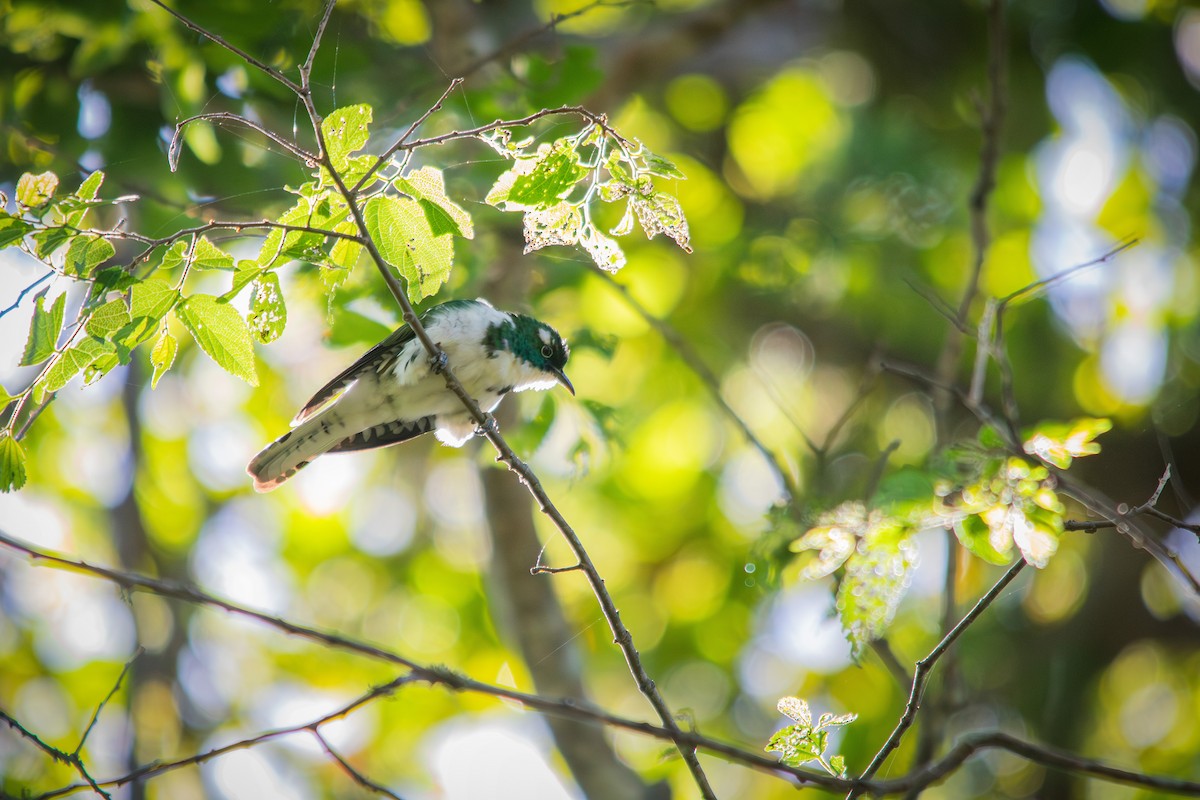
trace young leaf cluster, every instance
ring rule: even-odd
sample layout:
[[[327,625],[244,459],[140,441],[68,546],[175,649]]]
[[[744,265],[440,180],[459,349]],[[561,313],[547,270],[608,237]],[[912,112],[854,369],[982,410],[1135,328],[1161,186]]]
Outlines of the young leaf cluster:
[[[947,450],[948,470],[903,471],[884,479],[871,506],[859,501],[845,502],[817,517],[816,522],[793,539],[788,549],[802,559],[798,577],[811,580],[837,573],[836,606],[842,626],[857,656],[867,643],[883,636],[907,590],[918,557],[913,535],[924,529],[943,527],[952,529],[963,547],[986,562],[1005,566],[1017,554],[1033,567],[1044,568],[1056,551],[1064,528],[1064,505],[1057,492],[1055,479],[1041,459],[1060,469],[1068,468],[1075,458],[1100,452],[1094,438],[1112,427],[1106,419],[1080,419],[1065,423],[1044,423],[1026,433],[1022,447],[1033,459],[1009,453],[997,432],[985,427],[975,441]]]
[[[791,719],[793,723],[782,728],[772,736],[765,748],[766,752],[779,752],[781,763],[791,766],[800,766],[810,761],[816,761],[827,772],[835,777],[846,777],[845,759],[842,755],[825,756],[830,731],[853,722],[857,719],[857,714],[836,715],[824,712],[814,724],[808,702],[797,697],[784,697],[777,704],[778,711]]]
[[[613,273],[624,267],[627,258],[615,238],[633,232],[635,218],[650,239],[662,233],[687,252],[691,252],[687,222],[676,196],[655,189],[654,178],[681,179],[685,177],[670,161],[618,136],[599,123],[592,123],[577,135],[555,140],[532,149],[533,139],[514,141],[507,130],[486,139],[492,147],[515,163],[497,179],[485,201],[505,211],[522,211],[526,253],[550,246],[580,245],[599,267]],[[624,214],[616,226],[604,232],[594,219],[595,201],[612,204],[624,202]]]

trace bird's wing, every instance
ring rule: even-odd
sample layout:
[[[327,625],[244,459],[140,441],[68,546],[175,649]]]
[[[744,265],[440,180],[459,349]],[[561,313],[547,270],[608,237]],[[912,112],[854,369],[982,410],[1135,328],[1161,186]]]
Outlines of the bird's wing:
[[[404,346],[415,339],[415,334],[407,324],[399,328],[384,340],[373,347],[346,369],[331,380],[315,393],[297,414],[291,424],[296,425],[307,419],[320,410],[332,399],[353,383],[364,373],[370,371],[382,374],[391,369],[395,364],[396,358]]]
[[[348,437],[326,451],[332,453],[368,450],[396,444],[426,433],[433,429],[435,422],[435,416],[428,416],[409,422],[396,421],[379,424]]]

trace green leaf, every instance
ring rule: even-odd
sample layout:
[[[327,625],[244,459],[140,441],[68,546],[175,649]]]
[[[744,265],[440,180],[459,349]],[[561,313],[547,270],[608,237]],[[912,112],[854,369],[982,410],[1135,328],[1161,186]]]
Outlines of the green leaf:
[[[366,202],[363,213],[368,232],[386,261],[398,270],[407,283],[408,295],[415,301],[435,294],[449,277],[454,254],[450,235],[434,236],[418,204],[413,200],[391,196],[376,196]]]
[[[26,482],[25,454],[19,442],[8,431],[0,432],[0,492],[7,493],[21,489]]]
[[[846,773],[845,758],[841,754],[832,756],[829,760],[829,764],[837,777],[845,777]]]
[[[330,261],[336,266],[341,268],[343,275],[339,283],[345,278],[357,263],[363,248],[358,242],[348,239],[338,237],[333,239],[333,243],[329,252]],[[338,224],[333,228],[337,233],[356,234],[356,226],[352,219]]]
[[[168,327],[164,323],[161,327],[158,338],[152,349],[150,357],[153,368],[152,389],[156,388],[157,384],[163,375],[168,371],[175,361],[178,346],[177,341],[169,332]]]
[[[369,140],[369,125],[372,120],[372,107],[366,104],[359,104],[338,109],[330,113],[321,123],[321,128],[325,142],[326,150],[334,169],[340,173],[345,170],[350,154],[362,148]]]
[[[568,194],[574,186],[590,174],[588,169],[581,165],[579,156],[572,141],[564,138],[556,141],[553,145],[543,144],[534,158],[519,158],[513,168],[500,176],[485,199],[488,203],[506,210],[524,210],[548,207],[556,204]]]
[[[449,232],[471,240],[474,234],[471,216],[467,211],[449,199],[445,193],[443,172],[433,167],[424,167],[406,176],[395,179],[394,184],[396,188],[418,201],[425,215],[431,231],[435,237]]]
[[[234,265],[234,257],[219,248],[202,235],[196,242],[192,251],[192,263],[195,268],[202,269],[231,269]]]
[[[69,247],[63,264],[64,272],[68,275],[87,278],[94,268],[114,256],[115,250],[112,244],[102,237],[91,235],[79,235],[72,240]]]
[[[1043,423],[1035,427],[1027,436],[1023,446],[1025,452],[1039,457],[1061,469],[1069,468],[1074,458],[1100,453],[1100,445],[1092,441],[1099,435],[1112,429],[1112,421],[1104,418],[1082,418],[1066,423]]]
[[[251,385],[257,385],[256,365],[250,333],[242,316],[231,306],[208,294],[198,294],[187,298],[175,308],[175,313],[202,349],[216,363],[231,374],[244,380]]]
[[[16,189],[16,196],[19,204],[31,208],[36,208],[45,204],[51,199],[57,188],[59,181],[57,175],[48,171],[37,175],[26,173],[19,178]]]
[[[33,226],[20,219],[0,210],[0,248],[4,248],[20,242],[29,233],[33,230]]]
[[[279,338],[286,324],[287,312],[278,276],[275,272],[264,272],[255,280],[250,309],[247,319],[251,332],[261,343],[268,344]]]
[[[148,340],[155,330],[160,320],[144,316],[132,318],[130,322],[118,329],[108,338],[116,345],[121,364],[128,363],[130,353],[134,348]]]
[[[104,297],[109,291],[123,291],[138,283],[137,277],[121,266],[114,266],[102,270],[93,277],[90,295],[92,299],[98,299]]]
[[[54,253],[69,240],[76,235],[74,231],[64,227],[51,227],[33,234],[32,238],[36,244],[35,253],[38,258],[45,259]]]
[[[0,385],[0,412],[7,407],[9,403],[16,399],[16,396],[10,394],[4,386]]]
[[[83,338],[74,346],[63,352],[47,372],[35,400],[39,400],[47,393],[55,392],[62,388],[77,374],[90,366],[99,359],[117,353],[114,344],[88,336]]]
[[[147,279],[134,285],[131,290],[131,317],[147,317],[154,320],[161,320],[174,307],[180,298],[180,293],[164,281],[153,279]]]
[[[34,314],[31,320],[30,329],[23,357],[20,362],[20,366],[29,366],[43,362],[55,352],[64,317],[66,294],[60,294],[55,300],[49,311],[45,311],[44,304],[46,292],[44,291],[35,298]]]
[[[837,592],[836,605],[844,630],[856,656],[860,654],[864,646],[883,636],[907,590],[912,572],[917,560],[917,549],[911,538],[911,530],[884,515],[873,523],[851,557],[847,560],[844,575]],[[822,726],[846,724],[833,717],[821,721]]]
[[[267,268],[260,266],[257,262],[249,260],[239,260],[236,266],[230,291],[221,296],[222,301],[227,301],[237,296],[245,286],[249,285],[265,272]]]
[[[686,175],[678,169],[674,163],[667,159],[651,152],[644,147],[640,155],[645,166],[644,171],[657,176],[672,179],[686,180]]]
[[[100,339],[110,339],[113,333],[130,323],[132,319],[130,312],[123,299],[115,299],[101,306],[94,311],[86,323],[85,329],[88,334]]]
[[[74,194],[75,197],[85,200],[94,200],[97,196],[105,176],[104,172],[100,170],[95,170],[84,180]]]
[[[176,268],[183,264],[186,259],[188,244],[185,240],[181,239],[173,243],[163,255],[159,268],[163,270],[168,271]]]
[[[992,529],[978,514],[972,514],[955,521],[954,528],[956,535],[959,540],[968,551],[987,562],[998,565],[1007,565],[1011,560],[1011,547],[1002,550],[997,548],[991,539]]]

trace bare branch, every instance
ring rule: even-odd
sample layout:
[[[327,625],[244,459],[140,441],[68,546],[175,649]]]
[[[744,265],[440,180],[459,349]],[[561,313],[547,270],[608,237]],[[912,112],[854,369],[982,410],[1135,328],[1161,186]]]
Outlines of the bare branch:
[[[404,146],[410,136],[433,114],[440,110],[451,93],[463,83],[463,78],[459,77],[452,80],[439,99],[422,114],[418,119],[413,122],[397,140],[378,157],[375,163],[354,186],[351,190],[355,195],[395,153]]]
[[[172,172],[177,171],[184,129],[188,124],[199,121],[231,122],[246,126],[274,142],[312,167],[316,162],[316,157],[299,146],[285,139],[264,126],[236,113],[228,112],[208,112],[189,117],[176,124],[175,131],[168,149],[168,163]]]
[[[227,41],[223,38],[209,31],[168,6],[161,0],[150,0],[156,5],[174,17],[186,27],[191,30],[241,58],[247,63],[274,79],[296,94],[301,94],[301,86],[283,74],[278,70],[268,65]]]
[[[890,754],[898,747],[903,736],[916,719],[930,671],[961,635],[1018,575],[1025,565],[1024,559],[1018,559],[998,581],[939,643],[929,654],[916,663],[909,699],[905,709],[896,727],[872,760],[863,774],[863,780],[874,776]],[[851,792],[850,798],[856,797],[859,792]]]
[[[19,733],[22,737],[47,754],[54,760],[70,765],[78,772],[85,782],[79,789],[90,788],[97,794],[109,800],[112,798],[89,773],[78,753],[68,754],[48,744],[4,711],[0,709],[0,719]]]
[[[332,747],[325,737],[321,734],[317,725],[313,725],[308,728],[328,755],[334,759],[348,776],[361,786],[370,791],[396,800],[403,800],[399,795],[385,787],[370,780],[355,768],[338,753]]]
[[[139,646],[135,652],[125,664],[115,683],[110,691],[97,707],[79,742],[72,755],[78,757],[102,710],[117,692],[134,662],[139,657],[145,652],[143,647]]]

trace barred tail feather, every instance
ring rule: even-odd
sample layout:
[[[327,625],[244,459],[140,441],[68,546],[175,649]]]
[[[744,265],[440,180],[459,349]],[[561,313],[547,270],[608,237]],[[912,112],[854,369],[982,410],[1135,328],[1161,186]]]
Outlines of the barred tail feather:
[[[332,448],[345,437],[345,429],[332,430],[327,421],[318,417],[309,420],[285,434],[257,454],[247,466],[247,472],[254,480],[254,489],[258,492],[267,492],[276,488],[310,463],[314,459]]]

